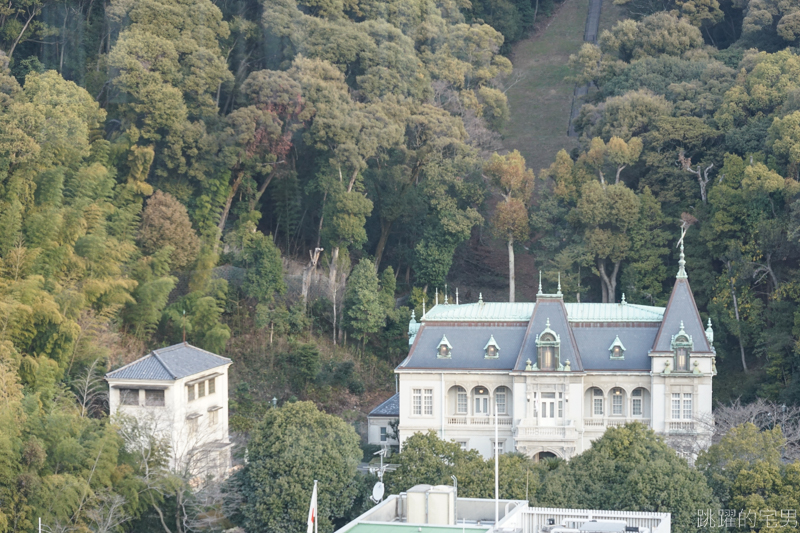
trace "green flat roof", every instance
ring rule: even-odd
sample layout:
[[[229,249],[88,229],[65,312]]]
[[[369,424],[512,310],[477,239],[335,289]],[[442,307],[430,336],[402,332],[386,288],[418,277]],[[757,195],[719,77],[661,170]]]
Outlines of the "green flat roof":
[[[439,526],[419,525],[399,523],[359,523],[352,528],[347,530],[347,533],[408,533],[412,532],[433,533],[452,533],[460,531],[487,531],[490,526]]]

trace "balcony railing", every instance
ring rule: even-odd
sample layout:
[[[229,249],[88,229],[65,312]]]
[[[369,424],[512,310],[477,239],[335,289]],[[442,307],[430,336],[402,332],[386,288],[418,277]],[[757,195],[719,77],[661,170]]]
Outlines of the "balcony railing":
[[[550,427],[546,426],[537,426],[533,427],[519,427],[517,438],[540,438],[563,439],[567,438],[568,432],[571,437],[575,435],[575,428],[572,426],[554,426]]]
[[[450,416],[446,418],[447,425],[460,426],[485,426],[490,427],[495,425],[495,416]],[[504,417],[500,416],[497,421],[498,426],[503,427],[508,427],[512,426],[512,417]]]
[[[602,418],[598,417],[596,418],[584,418],[584,427],[587,429],[598,429],[610,427],[622,426],[628,423],[635,422],[640,422],[650,427],[651,419],[647,418],[635,418],[613,417],[608,417]]]
[[[692,421],[673,421],[669,423],[669,431],[677,433],[686,433],[695,431],[695,423]]]

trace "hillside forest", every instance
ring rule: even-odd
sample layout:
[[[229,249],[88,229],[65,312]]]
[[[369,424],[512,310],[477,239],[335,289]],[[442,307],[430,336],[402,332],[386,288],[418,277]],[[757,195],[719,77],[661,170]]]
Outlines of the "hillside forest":
[[[0,14],[0,532],[32,531],[39,516],[55,531],[186,531],[188,485],[179,475],[154,475],[164,456],[138,453],[108,416],[103,374],[158,347],[185,341],[232,359],[231,430],[245,444],[272,406],[308,400],[353,426],[394,390],[393,368],[407,354],[407,322],[459,285],[461,302],[477,301],[479,292],[504,300],[524,297],[514,282],[543,274],[548,284],[560,276],[566,300],[665,305],[677,270],[676,242],[683,227],[689,276],[703,319],[713,322],[719,370],[714,389],[719,401],[761,399],[791,406],[800,403],[800,183],[800,4],[779,0],[616,0],[627,15],[571,59],[573,82],[592,86],[575,124],[581,147],[559,152],[547,169],[528,169],[520,153],[503,151],[503,130],[512,113],[504,93],[513,82],[512,46],[558,9],[555,0],[9,0]],[[330,516],[342,520],[362,506],[354,488]],[[488,247],[496,268],[479,265]]]

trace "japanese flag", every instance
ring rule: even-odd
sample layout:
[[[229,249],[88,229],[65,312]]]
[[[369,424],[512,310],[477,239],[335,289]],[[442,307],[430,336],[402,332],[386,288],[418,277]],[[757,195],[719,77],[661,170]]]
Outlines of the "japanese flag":
[[[307,524],[307,533],[315,533],[317,526],[318,515],[317,494],[317,482],[315,479],[310,505]]]

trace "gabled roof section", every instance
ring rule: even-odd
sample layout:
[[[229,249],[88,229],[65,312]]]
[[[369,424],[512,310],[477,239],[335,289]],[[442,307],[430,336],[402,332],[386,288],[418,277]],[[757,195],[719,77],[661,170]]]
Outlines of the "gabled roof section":
[[[430,309],[421,320],[425,322],[441,321],[452,322],[464,321],[469,322],[484,321],[501,322],[528,321],[532,314],[535,304],[530,302],[519,303],[497,302],[479,302],[479,303],[448,305],[439,304]]]
[[[186,377],[231,363],[230,359],[220,356],[185,343],[181,343],[168,347],[155,350],[149,354],[127,365],[106,374],[106,379],[117,380],[142,380],[172,381]]]
[[[569,360],[572,371],[582,371],[583,367],[577,345],[570,326],[566,308],[561,298],[546,298],[538,297],[533,314],[530,320],[524,342],[519,352],[514,369],[520,371],[524,371],[526,366],[526,360],[537,361],[538,354],[536,344],[536,336],[547,328],[549,319],[549,328],[560,337],[560,361],[563,366]]]
[[[705,330],[700,316],[687,277],[677,277],[662,322],[651,351],[658,352],[672,352],[671,342],[673,334],[677,334],[681,327],[681,323],[683,320],[685,332],[692,337],[694,344],[693,352],[704,353],[712,352],[705,334]]]
[[[643,325],[639,324],[619,327],[592,327],[591,325],[573,326],[572,331],[577,343],[580,352],[583,369],[587,371],[650,371],[652,362],[648,354],[653,344],[658,331],[658,323]],[[612,358],[607,347],[612,346],[617,336],[625,347],[624,358]]]
[[[383,402],[370,412],[368,416],[381,416],[379,417],[394,416],[399,417],[399,393],[397,393],[392,396]]]

